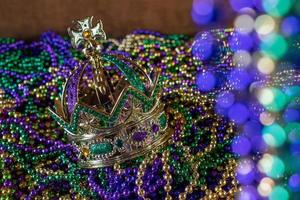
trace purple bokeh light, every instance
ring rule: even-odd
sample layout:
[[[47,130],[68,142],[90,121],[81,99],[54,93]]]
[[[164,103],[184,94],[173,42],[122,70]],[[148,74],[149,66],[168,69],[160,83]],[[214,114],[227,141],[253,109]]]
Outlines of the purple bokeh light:
[[[252,151],[255,152],[266,152],[268,148],[268,146],[264,141],[261,135],[255,134],[257,135],[254,135],[250,138],[252,146]]]
[[[207,24],[212,21],[213,17],[213,13],[211,13],[208,15],[201,15],[197,14],[193,9],[191,12],[191,15],[194,22],[198,25],[202,25]]]
[[[240,103],[235,103],[235,104],[231,106],[228,112],[228,117],[232,120],[238,124],[242,124],[243,123],[248,119],[249,115],[249,111],[247,107],[244,104]]]
[[[192,52],[193,56],[194,56],[201,60],[207,60],[211,56],[213,49],[213,41],[214,39],[212,35],[208,32],[202,32],[195,37],[195,40],[192,46]]]
[[[250,8],[254,5],[253,4],[252,0],[230,0],[230,4],[232,8],[234,11],[239,12],[243,9],[246,8]]]
[[[214,6],[214,1],[212,0],[194,0],[193,3],[193,8],[194,12],[198,15],[204,15],[202,16],[209,15],[213,12]]]
[[[196,79],[196,83],[200,91],[204,91],[206,92],[211,90],[214,89],[216,83],[216,79],[214,75],[210,72],[205,71],[205,72],[198,73]]]
[[[283,116],[283,117],[285,121],[285,122],[289,123],[287,122],[299,122],[300,120],[300,111],[297,109],[287,108],[284,113]]]
[[[296,156],[300,156],[300,143],[292,143],[290,146],[290,151],[291,155]]]
[[[300,174],[293,174],[289,179],[288,184],[291,190],[295,192],[296,192],[300,191]]]
[[[193,20],[196,24],[201,25],[209,23],[213,19],[214,11],[214,1],[212,0],[194,0],[192,9],[191,14]]]
[[[254,120],[250,120],[246,122],[243,127],[243,133],[249,137],[253,135],[256,135],[261,133],[262,127],[261,123],[258,121]]]
[[[250,50],[253,46],[253,39],[251,35],[243,33],[235,32],[234,33],[229,39],[229,45],[231,49],[235,52],[239,50],[246,50],[246,51]]]
[[[243,136],[240,136],[236,137],[232,143],[231,148],[232,146],[232,151],[237,154],[241,156],[245,156],[248,155],[251,150],[251,143],[247,137]]]
[[[237,199],[240,200],[258,200],[258,195],[257,191],[255,187],[251,185],[247,185],[242,187],[242,191],[239,193]]]
[[[225,92],[221,92],[217,97],[217,106],[221,107],[222,108],[228,108],[234,103],[235,99],[235,98],[234,94],[228,91],[223,91]]]
[[[244,69],[237,69],[232,71],[228,78],[228,81],[231,82],[234,89],[239,90],[245,90],[251,82],[251,77],[250,77],[248,72]]]
[[[286,17],[282,22],[281,27],[281,31],[285,34],[283,35],[290,36],[294,35],[300,32],[300,22],[298,18],[293,16],[288,16],[290,17]]]
[[[252,160],[248,159],[244,159],[240,160],[238,165],[237,172],[237,180],[238,180],[240,184],[246,185],[250,184],[254,181],[255,177],[255,166]]]

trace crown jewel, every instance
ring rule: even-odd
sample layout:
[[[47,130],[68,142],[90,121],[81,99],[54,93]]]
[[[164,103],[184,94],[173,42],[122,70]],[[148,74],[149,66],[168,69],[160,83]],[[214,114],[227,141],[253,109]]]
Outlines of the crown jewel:
[[[55,102],[56,111],[50,110],[50,112],[53,117],[65,130],[71,143],[77,146],[79,150],[79,158],[80,162],[83,167],[99,167],[112,165],[117,162],[122,162],[142,155],[164,144],[170,136],[167,125],[167,117],[164,111],[164,106],[160,100],[161,90],[161,78],[159,69],[155,69],[148,73],[143,68],[124,56],[117,54],[100,54],[106,39],[106,35],[100,20],[93,28],[92,21],[92,16],[74,23],[77,25],[74,29],[69,28],[68,32],[70,36],[73,47],[80,49],[87,59],[78,65],[67,79],[63,88],[63,92],[60,101]]]

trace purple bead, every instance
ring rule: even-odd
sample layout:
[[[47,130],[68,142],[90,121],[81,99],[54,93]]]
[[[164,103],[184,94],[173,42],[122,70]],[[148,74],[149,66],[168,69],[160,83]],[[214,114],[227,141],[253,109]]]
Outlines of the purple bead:
[[[152,132],[157,133],[159,130],[159,126],[157,124],[153,124],[152,127]]]
[[[122,194],[124,197],[128,197],[130,194],[130,190],[126,189],[125,189]]]
[[[147,132],[145,131],[138,131],[140,132],[136,132],[132,135],[132,139],[138,142],[140,142],[144,140],[147,136]]]

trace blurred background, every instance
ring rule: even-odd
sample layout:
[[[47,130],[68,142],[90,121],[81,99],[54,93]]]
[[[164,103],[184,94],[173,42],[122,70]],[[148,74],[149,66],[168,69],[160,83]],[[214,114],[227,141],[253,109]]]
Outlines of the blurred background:
[[[223,22],[214,23],[203,26],[196,26],[190,14],[192,9],[193,1],[189,0],[125,0],[127,1],[113,0],[45,0],[42,1],[38,0],[24,1],[16,0],[0,0],[0,35],[3,37],[16,37],[22,39],[32,39],[38,37],[40,33],[50,30],[63,34],[66,34],[66,28],[70,26],[72,20],[79,19],[89,16],[94,16],[94,19],[101,19],[108,35],[112,37],[118,37],[123,36],[138,28],[155,30],[164,33],[182,33],[191,35],[196,33],[199,30],[218,26],[222,27],[231,26],[234,13],[230,6],[228,1],[216,1],[216,8],[220,9],[227,8],[225,12],[215,12],[221,15],[217,17]]]

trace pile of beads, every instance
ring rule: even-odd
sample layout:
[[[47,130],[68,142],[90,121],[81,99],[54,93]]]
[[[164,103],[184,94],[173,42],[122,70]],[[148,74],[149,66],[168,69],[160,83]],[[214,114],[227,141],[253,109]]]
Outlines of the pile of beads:
[[[163,101],[166,105],[166,112],[168,116],[168,122],[173,131],[172,138],[166,147],[161,149],[155,149],[148,155],[123,163],[118,163],[113,166],[95,169],[82,169],[77,163],[76,148],[67,142],[66,136],[62,130],[49,115],[47,109],[61,93],[63,81],[83,57],[78,51],[72,50],[69,40],[50,32],[44,33],[38,42],[27,43],[9,38],[0,39],[0,126],[0,183],[1,199],[138,199],[233,199],[238,187],[235,175],[235,170],[237,165],[235,156],[231,150],[231,142],[237,132],[234,123],[219,115],[215,111],[216,96],[220,91],[231,90],[233,83],[225,82],[226,77],[234,68],[233,54],[227,43],[228,37],[233,34],[233,29],[211,31],[214,36],[213,59],[201,59],[203,55],[202,46],[197,46],[192,38],[182,35],[164,35],[154,32],[138,30],[119,41],[113,41],[105,46],[104,51],[116,51],[135,60],[148,71],[154,68],[161,68],[164,81]],[[213,87],[200,87],[206,81],[212,81],[204,74],[211,71],[218,73],[223,79],[213,82]],[[192,50],[198,47],[197,54]],[[118,74],[113,78],[118,79]]]

